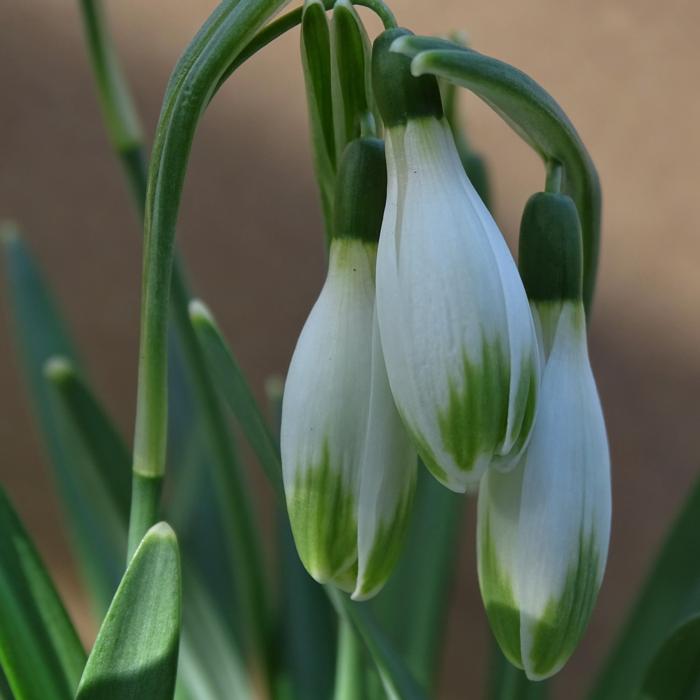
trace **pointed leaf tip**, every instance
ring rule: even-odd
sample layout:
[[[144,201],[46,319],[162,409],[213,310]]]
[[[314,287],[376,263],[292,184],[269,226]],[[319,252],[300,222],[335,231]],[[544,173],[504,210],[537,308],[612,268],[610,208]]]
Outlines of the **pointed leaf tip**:
[[[75,376],[75,366],[67,357],[59,355],[49,357],[43,367],[44,376],[50,381],[58,383],[62,382]]]
[[[214,317],[207,305],[201,299],[193,299],[189,304],[188,310],[191,321],[194,323],[202,322],[211,325],[215,325]]]

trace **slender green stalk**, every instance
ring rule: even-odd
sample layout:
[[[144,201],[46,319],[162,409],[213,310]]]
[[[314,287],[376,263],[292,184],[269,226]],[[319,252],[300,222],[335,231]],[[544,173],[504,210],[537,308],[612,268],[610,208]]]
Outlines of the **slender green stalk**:
[[[365,695],[363,691],[363,664],[362,649],[357,636],[350,622],[341,617],[338,632],[338,648],[334,700],[361,700]]]
[[[259,540],[248,500],[241,495],[247,490],[233,446],[233,437],[220,405],[200,348],[189,320],[188,307],[190,296],[183,267],[176,256],[171,282],[172,316],[185,357],[195,395],[207,434],[215,468],[222,513],[229,522],[232,549],[242,553],[246,567],[235,567],[237,587],[244,599],[252,601],[243,607],[253,619],[249,625],[262,636],[268,628],[268,603]],[[81,0],[90,56],[112,146],[120,159],[138,211],[144,216],[147,182],[146,159],[140,131],[133,126],[136,122],[126,86],[120,74],[100,5],[94,0]],[[162,478],[135,473],[132,511],[129,530],[129,559],[145,533],[157,520]],[[213,16],[197,36],[207,38],[217,23]],[[179,84],[176,70],[169,87]],[[190,51],[184,58],[193,64]]]
[[[128,533],[128,548],[127,563],[131,559],[141,541],[154,522],[158,522],[160,496],[162,488],[163,476],[149,476],[133,472],[131,506]]]

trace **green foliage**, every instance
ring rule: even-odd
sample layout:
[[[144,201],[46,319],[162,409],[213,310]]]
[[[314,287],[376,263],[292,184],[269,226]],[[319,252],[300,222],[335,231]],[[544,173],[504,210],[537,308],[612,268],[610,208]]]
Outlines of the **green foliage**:
[[[136,551],[118,588],[89,657],[79,685],[76,700],[132,700],[138,696],[152,700],[169,700],[173,697],[177,667],[181,609],[181,580],[179,551],[175,534],[166,523],[158,523],[149,530]]]
[[[37,552],[2,489],[0,487],[0,621],[0,663],[12,691],[17,700],[56,700],[72,698],[86,659],[84,650],[51,580]]]
[[[700,482],[696,482],[670,530],[660,551],[655,559],[637,600],[631,610],[618,639],[607,658],[590,696],[592,700],[626,700],[634,698],[637,689],[641,686],[645,671],[657,652],[660,640],[668,638],[679,623],[700,610],[700,559],[694,554],[700,550]]]
[[[663,642],[646,672],[640,696],[640,700],[697,700],[700,696],[700,615],[695,615],[675,629],[673,633]]]

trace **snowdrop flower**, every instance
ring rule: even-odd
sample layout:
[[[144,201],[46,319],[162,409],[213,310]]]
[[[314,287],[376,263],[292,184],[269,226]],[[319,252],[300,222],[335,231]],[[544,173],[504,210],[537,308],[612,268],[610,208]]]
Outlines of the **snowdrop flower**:
[[[526,206],[521,227],[521,269],[530,300],[545,364],[532,438],[519,465],[509,474],[491,470],[483,478],[478,501],[478,563],[480,586],[491,627],[506,656],[533,680],[545,678],[557,672],[575,649],[587,625],[601,583],[607,556],[611,516],[610,466],[605,424],[587,352],[585,313],[581,299],[581,249],[580,226],[574,202],[564,195],[541,193],[533,196]]]
[[[437,81],[431,76],[411,77],[409,59],[389,49],[406,30],[388,30],[375,41],[373,55],[373,83],[377,103],[385,124],[388,178],[387,204],[382,226],[377,263],[377,308],[381,339],[390,385],[399,411],[428,469],[448,488],[461,492],[476,485],[490,463],[509,467],[528,441],[534,413],[539,376],[539,362],[534,325],[517,268],[498,227],[466,176],[441,106]]]
[[[362,600],[376,593],[389,576],[399,552],[413,498],[417,456],[397,414],[389,388],[378,332],[375,328],[375,270],[377,241],[386,195],[386,174],[383,143],[375,139],[362,139],[349,144],[343,157],[336,186],[335,218],[327,279],[300,335],[288,373],[282,411],[281,446],[285,492],[292,529],[299,554],[309,573],[319,582],[332,582]]]

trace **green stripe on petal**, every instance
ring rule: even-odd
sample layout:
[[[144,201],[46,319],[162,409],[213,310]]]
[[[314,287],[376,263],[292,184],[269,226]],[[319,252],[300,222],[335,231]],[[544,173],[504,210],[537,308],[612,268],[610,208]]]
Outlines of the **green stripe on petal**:
[[[531,642],[525,665],[528,677],[533,680],[543,679],[557,672],[564,664],[576,647],[585,630],[595,603],[599,586],[600,561],[601,557],[595,533],[591,533],[587,538],[581,536],[577,559],[568,570],[562,595],[558,598],[552,598],[537,621],[529,622],[523,619],[523,625],[531,626]]]
[[[494,535],[490,509],[500,505],[492,502],[488,482],[489,478],[508,479],[517,479],[518,475],[512,474],[504,475],[487,473],[479,495],[478,548],[478,571],[481,594],[492,631],[504,654],[513,665],[523,669],[521,648],[520,625],[520,612],[514,592],[514,582],[499,560],[498,547]],[[513,527],[517,526],[514,521]]]
[[[298,465],[295,476],[294,488],[287,498],[287,505],[295,541],[301,558],[309,573],[319,582],[326,582],[343,573],[357,557],[356,543],[357,537],[356,497],[353,488],[345,481],[341,468],[331,465],[330,451],[327,440],[324,444],[321,461],[314,465]]]
[[[500,343],[484,341],[482,347],[481,362],[472,362],[465,352],[462,357],[462,377],[458,382],[450,379],[448,402],[446,408],[438,410],[438,423],[445,451],[452,457],[458,468],[465,472],[473,472],[484,457],[490,462],[495,447],[503,441],[507,427],[508,409],[509,361]]]
[[[356,600],[364,600],[375,595],[386,582],[393,570],[401,552],[413,504],[415,492],[415,469],[391,519],[382,519],[375,533],[374,541],[363,569],[362,577],[358,582],[352,597]]]

